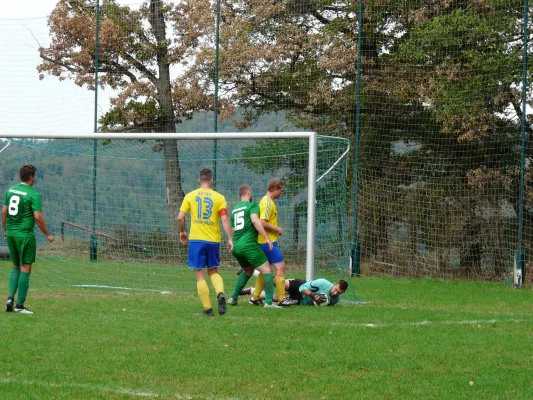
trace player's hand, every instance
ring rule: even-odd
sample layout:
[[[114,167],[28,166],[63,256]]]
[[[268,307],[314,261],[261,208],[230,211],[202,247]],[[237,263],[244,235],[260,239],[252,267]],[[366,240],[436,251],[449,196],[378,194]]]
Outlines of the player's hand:
[[[269,239],[267,242],[269,250],[272,251],[274,247],[272,241]]]
[[[278,227],[277,231],[280,236],[284,234],[284,229],[279,227]]]
[[[54,241],[54,236],[50,234],[47,236],[47,239],[50,244],[51,243]]]
[[[180,241],[182,245],[187,245],[188,243],[188,233],[186,232],[181,232],[180,235]]]
[[[234,247],[233,244],[232,240],[228,240],[227,244],[227,248],[229,253],[232,253]]]

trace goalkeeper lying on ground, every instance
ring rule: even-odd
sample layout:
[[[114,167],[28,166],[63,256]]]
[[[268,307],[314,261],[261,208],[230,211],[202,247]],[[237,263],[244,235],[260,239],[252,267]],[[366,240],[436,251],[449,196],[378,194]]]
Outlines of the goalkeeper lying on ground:
[[[274,294],[274,301],[278,301],[278,306],[303,305],[323,305],[324,302],[328,305],[336,305],[340,300],[340,296],[348,289],[348,282],[341,280],[334,284],[325,279],[319,279],[308,281],[301,279],[286,279],[285,282],[286,297],[280,301],[277,298],[276,294]],[[254,287],[250,287],[242,290],[240,295],[252,295],[254,292]],[[261,298],[264,299],[264,293],[261,293]]]

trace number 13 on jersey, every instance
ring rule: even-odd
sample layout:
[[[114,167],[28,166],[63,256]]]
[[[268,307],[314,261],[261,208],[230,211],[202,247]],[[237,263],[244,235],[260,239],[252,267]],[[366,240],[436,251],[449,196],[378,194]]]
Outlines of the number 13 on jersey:
[[[198,218],[206,219],[210,219],[212,214],[213,204],[213,200],[210,198],[204,198],[202,202],[202,197],[198,196],[195,197],[198,206],[197,211]],[[203,213],[203,204],[205,204],[205,210]]]

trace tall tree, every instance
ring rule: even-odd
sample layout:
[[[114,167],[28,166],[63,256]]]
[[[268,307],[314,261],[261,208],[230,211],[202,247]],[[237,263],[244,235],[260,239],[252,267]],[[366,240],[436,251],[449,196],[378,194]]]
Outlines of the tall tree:
[[[457,250],[463,267],[478,272],[481,260],[481,243],[490,248],[485,230],[493,224],[479,220],[482,210],[492,210],[491,221],[504,218],[500,212],[502,201],[517,205],[518,119],[521,115],[519,90],[522,71],[522,44],[523,2],[518,0],[480,0],[476,1],[422,0],[397,1],[364,0],[362,49],[363,57],[361,127],[361,180],[360,225],[364,238],[363,251],[390,253],[389,235],[393,226],[407,225],[410,247],[416,254],[421,247],[448,257]],[[223,7],[225,26],[222,35],[222,82],[236,103],[249,109],[248,120],[263,112],[285,109],[299,127],[353,139],[358,32],[358,1],[305,0],[301,1],[226,0]],[[395,151],[402,142],[413,145],[409,151]],[[450,266],[449,259],[438,264]]]
[[[208,0],[188,0],[177,3],[158,0],[144,1],[138,9],[118,5],[115,0],[104,0],[100,11],[99,60],[98,70],[100,87],[113,89],[117,93],[111,100],[111,108],[99,119],[101,131],[125,132],[176,132],[176,124],[191,117],[195,111],[213,109],[213,97],[207,80],[202,80],[187,70],[187,66],[194,58],[195,52],[202,39],[212,32],[213,16]],[[55,76],[62,80],[73,79],[75,84],[94,90],[96,34],[96,2],[92,0],[60,0],[49,17],[50,47],[40,47],[41,64],[37,67],[42,80],[46,74]],[[179,204],[184,195],[182,187],[177,141],[167,140],[154,145],[154,150],[163,152],[166,165],[166,182],[168,198],[169,234],[177,233],[176,220]]]

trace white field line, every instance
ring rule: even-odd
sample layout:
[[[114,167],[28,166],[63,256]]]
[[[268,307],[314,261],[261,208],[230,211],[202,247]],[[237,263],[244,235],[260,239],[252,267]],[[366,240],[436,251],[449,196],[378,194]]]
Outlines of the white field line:
[[[86,284],[82,284],[78,285],[70,285],[73,287],[89,288],[104,289],[121,290],[138,291],[142,291],[157,292],[161,294],[172,294],[172,292],[168,291],[163,291],[155,289],[150,289],[134,288],[115,286],[98,285]]]
[[[62,388],[85,389],[102,392],[117,394],[122,394],[140,397],[156,398],[161,396],[160,395],[149,391],[138,390],[119,388],[115,388],[98,385],[94,385],[79,383],[56,383],[23,379],[14,377],[8,378],[0,378],[0,384],[13,383],[17,385],[36,386],[40,386],[54,388]],[[183,399],[191,399],[193,398],[187,395],[179,396],[178,394],[178,398]]]
[[[343,322],[341,323],[333,322],[329,325],[344,326],[349,327],[372,328],[406,327],[413,326],[428,326],[435,325],[433,326],[444,325],[482,325],[501,323],[533,323],[533,321],[515,319],[507,320],[490,319],[486,320],[464,320],[452,321],[448,320],[442,321],[426,321],[428,320],[421,321],[397,323],[355,323]]]
[[[4,378],[0,377],[0,386],[3,384],[13,383],[17,385],[33,386],[37,386],[53,388],[63,388],[84,389],[106,393],[126,395],[143,398],[173,398],[181,400],[192,400],[197,399],[216,400],[240,400],[235,397],[223,399],[219,397],[215,398],[210,396],[205,396],[197,397],[185,394],[162,395],[150,391],[108,387],[100,385],[95,385],[79,383],[56,383],[23,379],[15,377]]]

